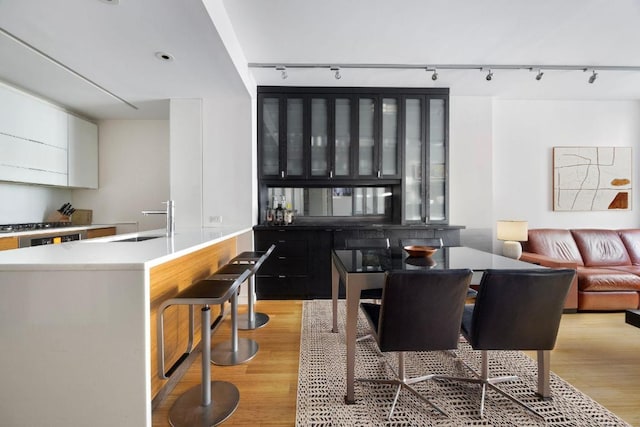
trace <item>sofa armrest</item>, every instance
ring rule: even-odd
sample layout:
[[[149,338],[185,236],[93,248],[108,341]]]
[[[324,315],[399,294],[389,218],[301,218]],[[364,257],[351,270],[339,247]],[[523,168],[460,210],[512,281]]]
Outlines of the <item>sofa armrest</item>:
[[[534,253],[528,252],[523,252],[519,260],[543,266],[551,268],[566,268],[577,269],[577,262],[569,260],[564,260]]]
[[[550,268],[568,268],[577,270],[577,261],[563,260],[529,252],[523,252],[523,253],[519,260]],[[578,278],[576,273],[573,280],[565,301],[564,309],[568,312],[573,312],[577,311],[578,305]]]

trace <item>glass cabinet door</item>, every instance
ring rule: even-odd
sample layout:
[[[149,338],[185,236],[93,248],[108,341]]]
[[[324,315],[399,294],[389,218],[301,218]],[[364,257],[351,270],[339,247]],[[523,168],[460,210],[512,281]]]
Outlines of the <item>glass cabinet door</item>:
[[[272,98],[264,98],[262,102],[262,154],[262,174],[266,176],[271,175],[276,176],[280,175],[280,162],[279,125],[279,98],[274,97]]]
[[[287,98],[287,118],[286,163],[286,176],[304,176],[304,144],[303,123],[304,104],[302,98]]]
[[[374,150],[375,140],[375,100],[371,98],[359,98],[359,129],[358,152],[358,174],[361,176],[372,176],[377,173],[375,162]]]
[[[398,100],[394,98],[383,98],[382,103],[382,137],[380,142],[379,151],[381,159],[381,175],[385,177],[393,177],[399,175],[398,158]]]
[[[311,152],[311,176],[329,176],[330,165],[329,164],[329,133],[328,110],[328,100],[325,98],[311,98],[311,138],[310,142]]]
[[[429,221],[442,221],[446,220],[446,182],[447,176],[446,159],[446,126],[445,103],[445,99],[429,99],[429,114]]]
[[[423,108],[423,100],[419,98],[417,99],[406,99],[405,104],[405,149],[404,153],[405,161],[404,190],[404,195],[403,199],[404,203],[403,215],[404,221],[411,222],[417,222],[422,221],[425,215],[423,213],[423,178],[422,173],[424,165],[423,134],[422,124]]]
[[[337,177],[347,177],[351,175],[351,100],[348,98],[337,98],[335,101],[335,134],[334,167],[334,171],[333,175]]]

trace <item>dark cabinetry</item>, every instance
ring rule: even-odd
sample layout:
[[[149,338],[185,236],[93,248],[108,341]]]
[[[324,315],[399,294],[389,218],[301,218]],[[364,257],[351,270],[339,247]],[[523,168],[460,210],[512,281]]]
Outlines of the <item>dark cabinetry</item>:
[[[256,290],[258,299],[322,299],[331,297],[331,261],[330,254],[332,248],[343,248],[346,239],[381,237],[388,237],[392,246],[398,246],[400,239],[413,238],[441,237],[446,246],[456,246],[460,245],[459,232],[460,227],[451,226],[439,228],[390,226],[386,227],[347,227],[299,226],[278,227],[256,226],[254,230],[255,250],[266,250],[273,243],[277,247],[258,272]]]
[[[270,188],[290,187],[300,189],[330,187],[352,187],[364,190],[368,187],[385,186],[393,191],[393,221],[399,223],[448,224],[448,89],[418,88],[371,88],[265,87],[258,87],[258,125],[259,203],[260,212],[264,212],[269,201],[268,193]]]
[[[267,250],[271,244],[275,244],[276,248],[272,254],[265,262],[258,272],[256,293],[259,299],[289,299],[322,298],[330,297],[330,285],[327,294],[323,285],[330,276],[330,254],[331,244],[330,235],[322,231],[308,230],[299,230],[282,228],[255,231],[255,248],[259,251]]]
[[[259,146],[260,178],[268,180],[293,181],[301,179],[323,180],[378,179],[401,179],[401,146],[400,97],[396,92],[381,93],[353,89],[261,87],[258,92]]]

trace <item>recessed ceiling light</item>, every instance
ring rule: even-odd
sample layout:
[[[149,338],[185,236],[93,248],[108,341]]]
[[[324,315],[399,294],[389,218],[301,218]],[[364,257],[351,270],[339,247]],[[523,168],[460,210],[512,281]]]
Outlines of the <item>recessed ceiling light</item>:
[[[166,52],[162,52],[160,51],[155,53],[155,56],[159,59],[163,61],[170,62],[174,60],[174,56]]]
[[[120,1],[121,0],[99,0],[102,2],[108,4],[114,5],[118,5]]]

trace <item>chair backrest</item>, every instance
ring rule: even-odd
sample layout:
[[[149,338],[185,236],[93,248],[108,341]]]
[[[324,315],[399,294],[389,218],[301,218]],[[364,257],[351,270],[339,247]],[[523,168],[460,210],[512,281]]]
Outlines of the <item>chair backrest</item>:
[[[388,249],[390,246],[388,238],[365,238],[361,239],[345,239],[345,249]]]
[[[474,306],[470,325],[463,325],[463,333],[473,348],[481,350],[550,350],[554,347],[566,296],[575,273],[573,269],[528,269],[524,270],[488,270],[484,272]]]
[[[429,351],[453,349],[457,347],[464,304],[472,273],[470,269],[453,269],[449,270],[415,270],[393,271],[387,273],[383,292],[378,325],[377,339],[381,351]]]
[[[410,239],[400,239],[399,242],[400,247],[411,246],[428,246],[434,248],[443,248],[443,242],[441,238],[412,238]]]

